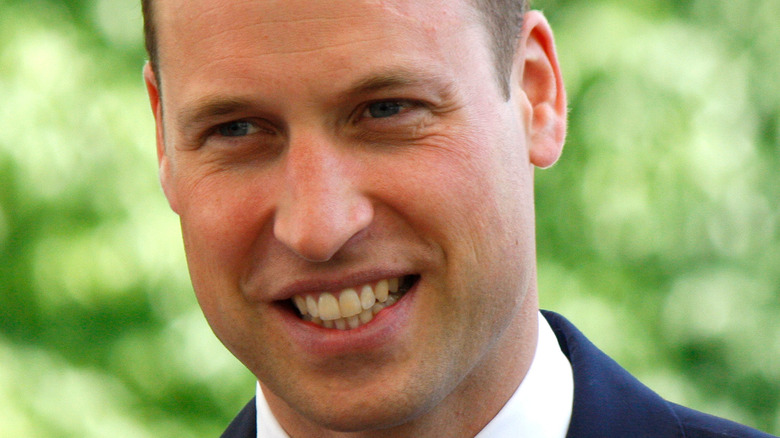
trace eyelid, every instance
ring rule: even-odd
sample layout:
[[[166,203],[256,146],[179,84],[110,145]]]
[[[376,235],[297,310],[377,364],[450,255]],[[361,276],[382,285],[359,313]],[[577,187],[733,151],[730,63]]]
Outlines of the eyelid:
[[[238,118],[234,119],[229,119],[223,122],[221,121],[204,126],[202,130],[195,135],[193,143],[201,147],[212,141],[231,142],[241,141],[247,137],[258,135],[264,132],[271,134],[272,130],[264,126],[255,119],[251,118]],[[256,131],[242,136],[227,136],[220,133],[221,128],[232,123],[238,123],[240,122],[247,122],[256,128]]]
[[[358,108],[357,115],[357,122],[365,119],[379,123],[385,119],[392,119],[403,116],[403,115],[411,110],[418,108],[427,107],[425,103],[418,100],[405,98],[387,98],[383,99],[379,99],[368,101]],[[393,116],[385,118],[378,118],[367,115],[370,105],[381,103],[383,102],[396,103],[401,104],[402,108],[400,112]]]
[[[260,132],[262,129],[259,124],[249,119],[238,119],[219,124],[215,126],[214,131],[216,133],[223,137],[230,138],[243,137],[251,135]],[[248,131],[251,131],[246,134],[233,136],[229,135],[224,135],[221,129],[226,128],[230,125],[240,123],[245,123],[249,125]]]
[[[246,118],[239,118],[217,123],[210,127],[204,132],[203,137],[206,138],[217,135],[223,138],[239,138],[262,133],[271,134],[278,132],[274,129],[267,126],[267,123],[264,123],[262,119],[248,117]],[[220,133],[220,129],[234,123],[241,123],[243,122],[248,123],[254,128],[253,131],[243,136],[238,136],[234,137],[222,135]]]

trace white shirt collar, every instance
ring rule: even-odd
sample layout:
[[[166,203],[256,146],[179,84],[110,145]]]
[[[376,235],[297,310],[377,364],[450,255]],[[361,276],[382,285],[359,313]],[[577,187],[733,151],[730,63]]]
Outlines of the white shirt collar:
[[[257,438],[289,438],[289,437],[278,422],[272,413],[268,404],[262,392],[259,381],[256,386],[256,395],[257,425]]]
[[[526,436],[538,438],[565,438],[571,418],[573,401],[573,373],[570,363],[563,353],[551,328],[544,317],[538,314],[539,326],[537,347],[529,371],[515,392],[495,417],[474,438],[514,438],[520,436]],[[258,382],[256,391],[257,423],[257,438],[289,438],[273,415],[263,395]]]
[[[565,438],[571,418],[574,392],[573,373],[570,363],[561,350],[556,337],[543,315],[538,314],[539,330],[537,346],[529,371],[513,395],[499,412],[475,438],[508,438],[523,437],[546,438]]]

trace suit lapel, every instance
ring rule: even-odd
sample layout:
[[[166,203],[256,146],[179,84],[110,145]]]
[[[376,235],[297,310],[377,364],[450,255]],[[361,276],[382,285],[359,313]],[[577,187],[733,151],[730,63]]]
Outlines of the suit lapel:
[[[233,420],[221,436],[221,438],[257,438],[257,415],[255,398],[251,399]]]
[[[610,437],[684,437],[679,420],[667,402],[636,379],[597,348],[578,330],[566,319],[555,313],[543,311],[557,338],[562,350],[571,362],[574,376],[574,401],[572,417],[567,438]]]

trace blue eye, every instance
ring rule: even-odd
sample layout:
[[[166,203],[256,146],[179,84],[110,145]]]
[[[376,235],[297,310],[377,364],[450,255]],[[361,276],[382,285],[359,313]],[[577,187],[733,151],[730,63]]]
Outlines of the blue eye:
[[[366,108],[366,113],[373,118],[384,118],[393,116],[398,114],[407,106],[405,103],[398,101],[382,101],[369,104]]]
[[[219,134],[226,137],[239,137],[249,135],[257,132],[257,127],[252,123],[248,121],[234,121],[219,126],[218,129]]]

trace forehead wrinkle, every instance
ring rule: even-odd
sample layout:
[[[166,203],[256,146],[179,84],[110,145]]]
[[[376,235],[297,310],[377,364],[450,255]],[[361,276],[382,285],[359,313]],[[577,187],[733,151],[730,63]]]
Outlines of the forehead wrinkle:
[[[272,29],[266,30],[265,28],[269,26],[276,26],[282,24],[297,24],[306,25],[320,23],[325,23],[329,24],[329,28],[337,28],[340,21],[355,19],[364,19],[359,16],[348,16],[344,17],[329,18],[325,17],[315,18],[306,18],[285,20],[281,19],[277,20],[267,20],[228,27],[220,27],[218,31],[204,37],[202,41],[207,41],[220,38],[224,35],[239,32],[256,29],[270,41],[271,35],[275,35],[273,39],[280,40],[286,39],[283,35],[279,35],[277,29]],[[350,44],[371,42],[384,38],[380,36],[373,38],[364,38],[346,42],[329,45],[325,44],[298,50],[272,50],[267,52],[268,55],[290,53],[290,54],[314,52],[322,49],[343,47]],[[298,34],[288,29],[287,33]],[[236,41],[241,41],[241,38],[237,38]]]
[[[186,29],[199,21],[209,31],[201,35],[199,45],[212,40],[217,40],[226,34],[245,34],[256,29],[263,39],[269,42],[280,38],[285,39],[285,35],[279,35],[279,28],[264,29],[269,26],[288,25],[315,25],[320,22],[333,29],[343,28],[346,24],[338,24],[344,21],[355,21],[364,19],[360,14],[338,15],[327,16],[317,15],[312,11],[310,16],[299,16],[303,13],[311,12],[307,9],[298,9],[283,16],[283,9],[275,11],[275,16],[264,15],[257,11],[250,11],[250,6],[257,6],[257,1],[249,0],[234,5],[235,6],[247,5],[248,14],[257,17],[253,21],[242,23],[232,20],[228,22],[222,13],[224,8],[207,2],[205,7],[200,10],[196,8],[182,8],[175,10],[159,7],[155,9],[156,19],[159,23],[157,27],[157,35],[158,45],[170,37],[174,40],[179,39],[181,32],[171,30]],[[300,54],[321,49],[327,46],[321,46],[305,50],[300,50]],[[298,36],[300,32],[287,29],[287,33]],[[284,52],[279,50],[268,52],[271,54]],[[235,41],[241,41],[240,37]]]
[[[327,44],[319,46],[298,49],[294,50],[290,49],[280,49],[273,51],[268,51],[261,56],[280,55],[278,54],[287,55],[294,55],[312,53],[324,50],[334,49],[348,46],[356,44],[360,44],[367,43],[384,39],[386,37],[377,37],[375,38],[368,38],[364,39],[332,44]]]
[[[287,19],[282,18],[278,19],[266,19],[261,23],[257,24],[275,24],[298,23],[306,24],[310,23],[327,22],[335,22],[347,19],[353,19],[360,20],[365,18],[364,16],[359,14],[351,15],[342,15],[330,17],[318,15],[310,17],[298,17],[291,14],[291,18]]]

